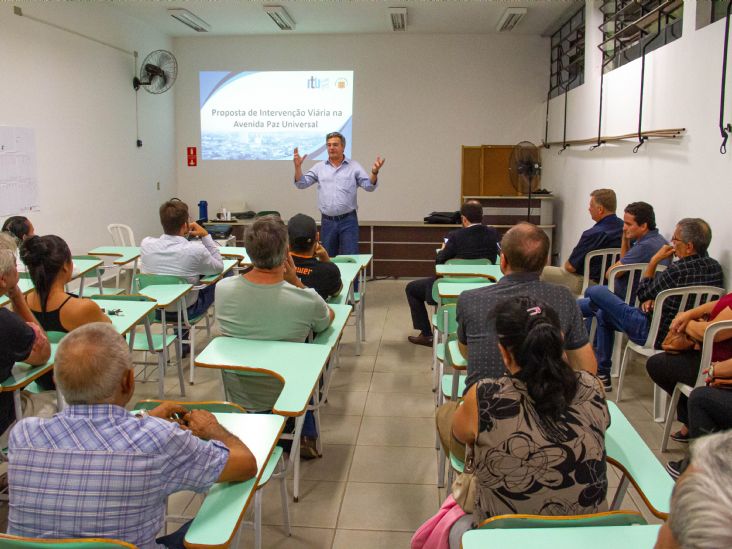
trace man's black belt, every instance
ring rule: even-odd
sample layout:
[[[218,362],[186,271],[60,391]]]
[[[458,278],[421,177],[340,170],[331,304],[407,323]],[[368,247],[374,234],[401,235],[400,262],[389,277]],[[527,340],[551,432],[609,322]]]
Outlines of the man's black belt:
[[[338,221],[350,216],[356,213],[356,210],[353,210],[349,212],[344,214],[334,216],[330,216],[323,213],[321,213],[322,218],[328,220],[334,221]]]

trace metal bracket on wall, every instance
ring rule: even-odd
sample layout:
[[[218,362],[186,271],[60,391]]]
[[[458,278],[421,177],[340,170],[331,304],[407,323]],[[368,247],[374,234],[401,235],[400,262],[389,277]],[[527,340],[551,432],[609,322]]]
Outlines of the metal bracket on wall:
[[[732,131],[732,124],[724,124],[725,95],[727,63],[728,57],[729,32],[730,22],[730,15],[732,6],[732,2],[728,2],[726,11],[725,30],[723,58],[721,86],[720,112],[719,119],[719,128],[723,141],[720,147],[720,154],[726,154],[727,150],[726,145],[729,135]]]

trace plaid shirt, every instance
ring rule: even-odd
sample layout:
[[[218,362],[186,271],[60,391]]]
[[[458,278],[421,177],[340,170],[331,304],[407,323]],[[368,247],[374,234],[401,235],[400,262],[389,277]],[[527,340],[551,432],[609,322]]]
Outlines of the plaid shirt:
[[[674,262],[664,271],[656,273],[654,277],[641,279],[638,288],[637,295],[640,302],[654,300],[661,291],[665,290],[698,285],[723,287],[723,272],[719,263],[714,259],[706,255],[692,255],[680,259]],[[671,322],[678,312],[681,301],[681,297],[672,297],[667,300],[664,305],[657,338],[655,344],[655,348],[660,348],[660,344],[664,339],[669,329]]]
[[[155,539],[163,524],[165,499],[168,495],[181,490],[205,491],[217,480],[228,459],[228,449],[219,442],[201,440],[174,424],[154,417],[137,418],[119,406],[101,404],[69,407],[50,419],[34,417],[23,419],[12,430],[9,442],[9,466],[10,504],[8,533],[23,536],[47,538],[98,537],[120,539],[144,549],[158,548]]]

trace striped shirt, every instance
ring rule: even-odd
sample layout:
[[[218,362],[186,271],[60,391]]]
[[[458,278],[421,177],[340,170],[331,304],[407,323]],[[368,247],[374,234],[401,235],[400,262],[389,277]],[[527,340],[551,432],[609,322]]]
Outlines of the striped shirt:
[[[163,526],[165,497],[180,490],[204,492],[217,480],[228,459],[229,451],[222,443],[202,440],[172,423],[153,417],[137,418],[118,405],[99,404],[70,406],[52,418],[31,417],[22,420],[12,430],[9,441],[9,466],[10,504],[8,533],[21,536],[51,538],[95,537],[120,539],[144,549],[159,548],[154,539]]]

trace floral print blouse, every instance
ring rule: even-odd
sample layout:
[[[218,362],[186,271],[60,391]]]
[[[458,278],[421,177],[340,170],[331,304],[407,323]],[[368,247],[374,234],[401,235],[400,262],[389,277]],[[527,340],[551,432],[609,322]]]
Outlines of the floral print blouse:
[[[506,514],[574,515],[606,511],[607,478],[604,433],[610,423],[604,392],[593,375],[581,371],[578,375],[578,390],[568,410],[556,422],[542,416],[535,408],[523,382],[508,375],[495,379],[485,379],[479,382],[476,389],[479,415],[479,432],[474,448],[475,474],[477,478],[476,502],[474,520],[476,525],[489,517]]]

